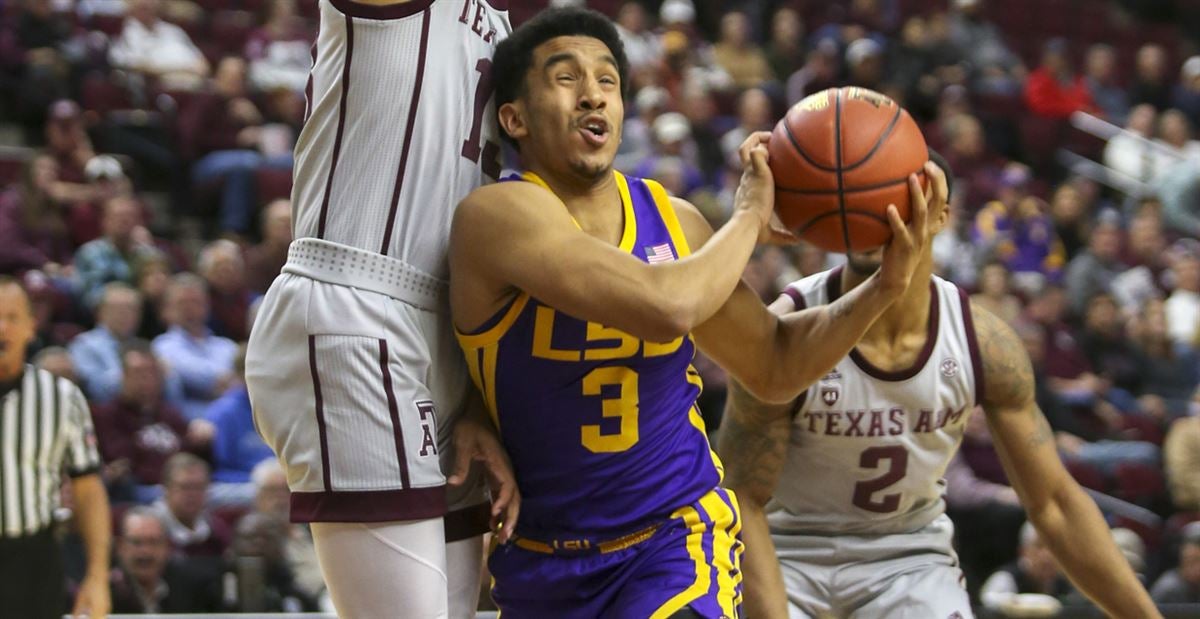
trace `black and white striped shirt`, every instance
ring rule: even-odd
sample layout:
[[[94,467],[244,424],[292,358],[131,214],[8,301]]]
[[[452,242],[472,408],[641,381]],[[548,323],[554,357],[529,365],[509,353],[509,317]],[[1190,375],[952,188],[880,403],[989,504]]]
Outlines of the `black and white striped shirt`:
[[[60,486],[63,470],[73,478],[97,472],[100,466],[91,414],[86,400],[79,388],[69,381],[28,365],[23,374],[0,398],[0,538],[10,539],[34,534],[53,523],[53,511],[58,507]]]

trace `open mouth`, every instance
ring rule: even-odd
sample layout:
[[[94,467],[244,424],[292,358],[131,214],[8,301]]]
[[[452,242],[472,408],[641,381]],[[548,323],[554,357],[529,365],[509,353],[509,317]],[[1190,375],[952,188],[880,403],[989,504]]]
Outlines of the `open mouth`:
[[[586,142],[595,146],[601,146],[607,142],[610,132],[609,124],[604,118],[597,116],[592,116],[584,119],[579,123],[580,129],[580,133]]]

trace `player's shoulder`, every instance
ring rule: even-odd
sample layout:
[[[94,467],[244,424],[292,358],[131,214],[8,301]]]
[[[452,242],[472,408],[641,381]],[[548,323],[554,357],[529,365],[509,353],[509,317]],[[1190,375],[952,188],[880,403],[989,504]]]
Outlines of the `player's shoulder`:
[[[525,221],[533,218],[546,217],[555,205],[565,213],[565,208],[559,198],[549,190],[535,183],[513,180],[485,185],[474,190],[463,199],[456,209],[453,220],[453,229],[460,230],[467,228],[490,228],[510,222]]]

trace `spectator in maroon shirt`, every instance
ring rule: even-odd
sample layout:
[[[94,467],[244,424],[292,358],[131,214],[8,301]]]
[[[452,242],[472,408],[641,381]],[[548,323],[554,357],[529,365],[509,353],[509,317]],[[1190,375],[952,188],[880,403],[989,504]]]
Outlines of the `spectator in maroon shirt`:
[[[247,287],[245,281],[245,266],[240,247],[230,240],[217,240],[205,247],[200,256],[198,264],[199,274],[207,281],[211,302],[210,327],[216,335],[240,342],[248,340],[249,331],[247,317],[251,305],[258,295]]]
[[[281,270],[287,259],[288,248],[292,240],[291,202],[287,199],[279,199],[269,204],[264,208],[262,216],[262,242],[247,249],[245,253],[246,279],[249,288],[256,293],[264,294]]]
[[[194,559],[193,564],[207,563],[214,567],[219,566],[221,558],[232,538],[232,531],[219,519],[213,518],[208,511],[207,495],[210,484],[210,469],[205,461],[190,453],[178,453],[167,460],[162,472],[164,495],[150,507],[163,519],[167,527],[167,532],[176,553]]]
[[[1090,92],[1082,76],[1075,74],[1068,59],[1066,41],[1057,37],[1046,44],[1043,53],[1042,64],[1028,76],[1025,89],[1025,100],[1030,110],[1036,115],[1048,118],[1066,118],[1076,111],[1095,111]]]
[[[39,269],[51,275],[65,274],[66,265],[70,264],[74,250],[68,230],[67,206],[56,197],[55,185],[58,181],[58,165],[50,154],[39,154],[31,159],[25,167],[19,184],[0,195],[0,272],[19,273],[33,269]]]
[[[260,109],[247,95],[247,69],[245,60],[235,57],[225,57],[219,63],[213,79],[214,93],[196,100],[181,119],[183,139],[195,161],[191,171],[193,183],[200,185],[219,183],[221,189],[220,230],[243,235],[249,231],[257,206],[255,172],[268,162],[260,152],[266,141],[271,141],[272,132],[264,127],[264,117]],[[291,166],[290,155],[274,163]]]
[[[121,355],[123,375],[121,389],[116,399],[108,404],[96,406],[93,411],[99,450],[106,464],[105,477],[116,494],[127,494],[129,498],[142,502],[155,497],[159,493],[152,487],[160,483],[163,467],[169,458],[183,449],[197,449],[203,441],[201,436],[189,434],[188,423],[177,410],[164,400],[164,379],[162,370],[148,343],[141,340],[135,340],[123,345]]]

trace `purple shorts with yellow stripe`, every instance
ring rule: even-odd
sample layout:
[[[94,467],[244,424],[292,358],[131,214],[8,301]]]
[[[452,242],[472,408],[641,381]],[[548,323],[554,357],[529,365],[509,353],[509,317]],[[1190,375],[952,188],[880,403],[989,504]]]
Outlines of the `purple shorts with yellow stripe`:
[[[667,618],[688,607],[698,616],[711,619],[732,619],[738,616],[742,598],[740,515],[736,497],[729,491],[718,487],[688,506],[677,509],[668,520],[618,539],[535,540],[523,538],[494,549],[489,558],[489,567],[494,579],[492,595],[504,619],[546,618],[567,619],[626,618]]]

